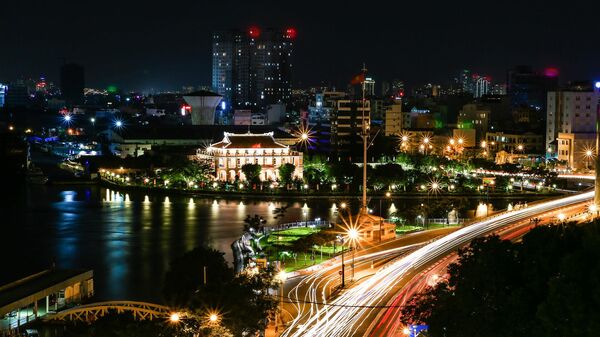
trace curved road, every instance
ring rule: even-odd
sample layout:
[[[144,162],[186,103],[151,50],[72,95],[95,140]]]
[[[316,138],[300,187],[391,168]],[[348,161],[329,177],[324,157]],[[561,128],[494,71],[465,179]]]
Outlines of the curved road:
[[[474,223],[428,244],[402,257],[379,270],[371,277],[344,292],[334,300],[312,310],[310,317],[298,316],[281,336],[352,336],[363,335],[368,331],[369,322],[375,320],[379,310],[373,310],[384,307],[403,287],[406,283],[424,267],[432,265],[438,260],[478,237],[492,233],[503,227],[523,221],[540,214],[552,211],[593,199],[594,192],[588,192],[580,194],[540,203],[524,209],[503,213],[497,216]],[[324,299],[323,294],[315,294],[312,299]]]

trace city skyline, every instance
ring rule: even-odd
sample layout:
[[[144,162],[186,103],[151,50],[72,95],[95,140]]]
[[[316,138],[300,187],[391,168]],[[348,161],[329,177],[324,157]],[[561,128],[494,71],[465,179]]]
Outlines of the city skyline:
[[[27,5],[6,3],[0,17],[0,27],[5,33],[5,52],[0,57],[0,79],[44,76],[56,80],[63,59],[84,65],[86,69],[86,82],[92,87],[115,85],[126,90],[176,90],[185,85],[209,85],[211,81],[211,39],[213,32],[223,29],[244,29],[251,26],[267,27],[295,27],[298,32],[294,54],[295,73],[292,86],[304,87],[322,84],[345,86],[364,61],[377,82],[399,78],[409,83],[442,82],[464,68],[487,73],[495,80],[503,83],[508,68],[521,64],[530,64],[536,69],[556,66],[561,72],[561,80],[596,79],[600,74],[590,66],[600,54],[599,48],[593,45],[593,6],[574,3],[567,8],[533,3],[521,4],[517,7],[506,4],[492,8],[483,8],[475,2],[464,2],[460,5],[439,3],[429,7],[419,4],[372,4],[364,9],[328,4],[304,3],[293,10],[284,5],[273,3],[250,4],[231,2],[224,4],[194,4],[187,1],[176,1],[169,6],[155,7],[150,3],[121,4],[107,0],[101,4],[44,4],[40,2]],[[369,41],[364,48],[357,48],[357,41]],[[363,13],[364,20],[352,19],[357,12]],[[211,16],[196,15],[204,12],[219,13]],[[42,23],[19,26],[20,22]],[[561,20],[547,20],[558,16]]]

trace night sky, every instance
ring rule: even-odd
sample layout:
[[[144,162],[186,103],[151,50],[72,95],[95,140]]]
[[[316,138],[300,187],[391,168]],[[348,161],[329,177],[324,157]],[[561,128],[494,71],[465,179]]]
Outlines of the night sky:
[[[0,80],[44,75],[58,83],[58,70],[63,58],[83,64],[86,68],[86,86],[103,87],[113,84],[125,89],[149,90],[179,89],[184,85],[209,85],[211,70],[211,32],[216,29],[239,28],[255,25],[263,27],[294,26],[298,31],[295,52],[295,87],[301,87],[323,83],[344,84],[359,71],[363,60],[376,80],[402,79],[409,83],[442,82],[462,68],[469,68],[476,72],[489,74],[496,79],[504,81],[506,68],[519,64],[530,64],[537,68],[556,65],[561,71],[561,80],[600,78],[600,44],[598,24],[600,11],[600,1],[511,1],[365,1],[364,8],[349,1],[189,1],[179,0],[159,1],[85,1],[10,0],[0,2]]]

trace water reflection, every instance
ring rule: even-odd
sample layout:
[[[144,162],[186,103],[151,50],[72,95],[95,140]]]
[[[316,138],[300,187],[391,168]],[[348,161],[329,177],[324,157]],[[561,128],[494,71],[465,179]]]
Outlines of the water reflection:
[[[63,190],[59,187],[45,186],[31,186],[0,207],[5,219],[0,225],[7,230],[10,238],[20,238],[18,248],[31,250],[32,261],[25,263],[16,259],[4,259],[2,269],[16,275],[35,272],[47,267],[54,261],[62,268],[94,268],[97,300],[125,299],[161,302],[160,293],[164,274],[171,260],[198,245],[207,244],[226,253],[227,260],[232,261],[230,245],[242,232],[245,216],[257,214],[266,218],[268,226],[276,224],[272,210],[286,205],[290,205],[283,219],[277,221],[282,223],[315,218],[330,219],[337,217],[337,211],[345,201],[350,210],[358,209],[359,198],[331,199],[319,199],[299,201],[243,199],[245,201],[194,197],[152,195],[130,192],[124,195],[117,191],[95,187],[80,187]],[[391,213],[395,207],[401,212],[419,205],[423,198],[394,198],[394,204],[384,206]],[[516,204],[515,200],[489,200],[495,209],[506,208],[509,202]],[[15,252],[10,246],[0,245],[0,253],[9,256]],[[467,202],[471,210],[476,210],[479,199],[472,199]],[[380,202],[374,201],[371,206],[378,207]],[[11,276],[1,272],[0,278]]]

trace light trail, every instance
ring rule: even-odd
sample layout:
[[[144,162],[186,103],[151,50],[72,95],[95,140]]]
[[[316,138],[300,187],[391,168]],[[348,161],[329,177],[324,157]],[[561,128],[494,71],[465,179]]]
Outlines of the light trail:
[[[404,277],[435,261],[469,242],[475,238],[495,231],[502,227],[531,217],[535,215],[593,199],[594,191],[536,204],[520,210],[503,213],[499,215],[470,225],[430,243],[403,257],[378,271],[371,277],[342,293],[331,303],[366,307],[387,305],[387,299],[394,295],[397,287]],[[337,336],[343,337],[360,335],[369,323],[368,317],[376,313],[371,309],[358,307],[320,306],[309,304],[310,318],[300,314],[284,332],[281,336],[304,336],[315,337],[326,336],[330,337]],[[317,295],[313,287],[307,294],[311,302],[322,302]],[[330,282],[325,279],[316,282]],[[299,303],[299,307],[309,305]],[[325,287],[321,295],[327,290]]]

